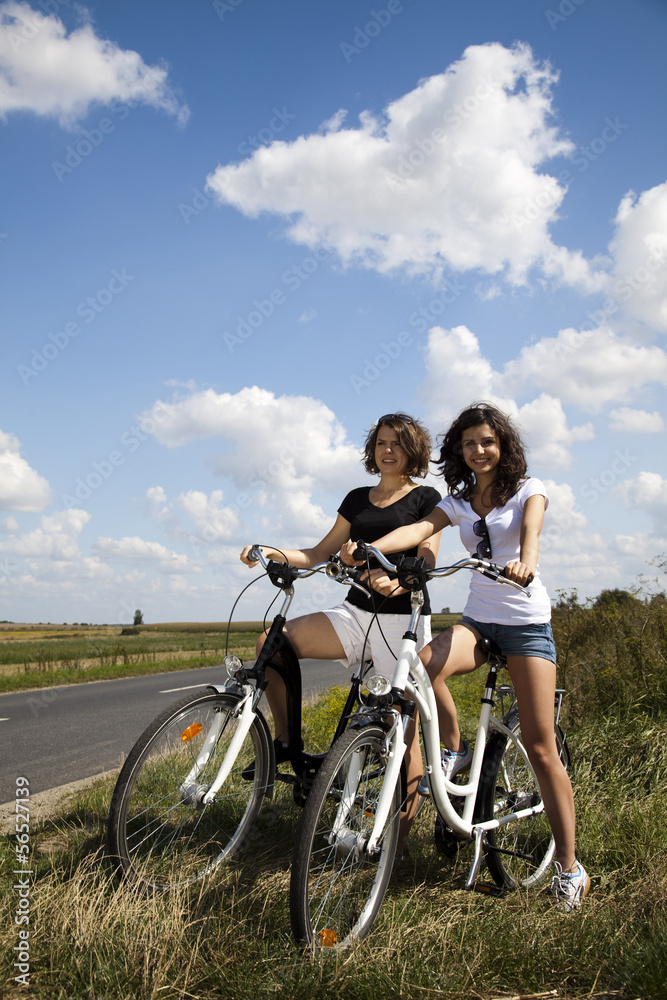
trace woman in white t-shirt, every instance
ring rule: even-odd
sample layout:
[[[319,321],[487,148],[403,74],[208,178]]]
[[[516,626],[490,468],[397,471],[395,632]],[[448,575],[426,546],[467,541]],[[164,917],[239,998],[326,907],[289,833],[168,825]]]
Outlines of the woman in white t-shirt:
[[[556,652],[550,625],[551,603],[537,571],[539,538],[548,501],[542,481],[526,476],[527,466],[521,438],[508,417],[491,404],[481,403],[463,410],[444,436],[438,463],[449,489],[448,496],[416,524],[399,527],[372,544],[387,555],[416,545],[449,525],[458,525],[462,542],[469,551],[504,566],[506,577],[525,586],[530,582],[531,597],[472,572],[468,599],[461,622],[435,637],[419,654],[428,671],[438,702],[440,731],[444,744],[441,764],[448,779],[471,764],[472,753],[459,731],[455,705],[446,683],[448,677],[472,671],[486,659],[477,645],[480,638],[492,639],[507,657],[508,670],[516,693],[524,744],[539,782],[556,845],[556,871],[551,888],[564,910],[577,909],[589,888],[590,880],[575,856],[575,810],[570,780],[561,762],[554,737],[554,701],[556,677]],[[340,550],[345,561],[352,562],[352,544]],[[430,794],[426,777],[419,784],[420,794]]]

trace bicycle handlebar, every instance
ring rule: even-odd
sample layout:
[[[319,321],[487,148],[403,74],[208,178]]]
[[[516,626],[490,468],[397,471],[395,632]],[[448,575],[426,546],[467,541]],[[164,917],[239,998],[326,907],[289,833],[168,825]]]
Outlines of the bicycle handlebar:
[[[369,591],[358,582],[358,577],[365,571],[363,567],[348,566],[342,562],[339,556],[331,555],[327,561],[319,563],[312,567],[298,569],[285,562],[280,562],[273,560],[267,560],[259,544],[253,544],[248,553],[248,559],[253,562],[259,562],[266,571],[272,583],[281,589],[288,589],[295,580],[305,578],[319,572],[324,571],[326,576],[342,584],[352,586],[369,596]]]
[[[464,568],[470,568],[497,582],[506,584],[531,596],[526,589],[532,581],[532,575],[524,586],[504,576],[504,568],[478,556],[470,556],[450,566],[437,568],[430,568],[424,559],[401,555],[394,564],[381,552],[366,542],[359,540],[353,555],[354,560],[364,560],[369,556],[374,558],[384,569],[397,576],[400,584],[406,590],[422,590],[428,580],[448,576]]]

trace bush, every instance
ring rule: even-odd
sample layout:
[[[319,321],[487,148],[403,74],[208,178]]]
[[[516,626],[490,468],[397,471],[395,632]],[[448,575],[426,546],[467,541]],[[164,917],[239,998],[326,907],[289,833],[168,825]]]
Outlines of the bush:
[[[625,719],[639,712],[656,718],[667,710],[667,602],[659,597],[644,599],[623,591],[604,591],[593,601],[580,605],[576,592],[561,595],[552,617],[552,623],[558,654],[559,684],[565,688],[570,721],[581,722],[609,714]]]

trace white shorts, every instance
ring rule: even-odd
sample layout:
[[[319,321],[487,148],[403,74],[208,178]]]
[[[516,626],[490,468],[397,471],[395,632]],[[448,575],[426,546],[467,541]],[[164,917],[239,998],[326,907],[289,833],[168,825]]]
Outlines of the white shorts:
[[[375,671],[390,680],[393,676],[397,657],[403,635],[408,629],[411,615],[381,614],[377,616],[370,612],[356,607],[345,600],[342,604],[323,612],[330,620],[345,651],[345,658],[338,661],[349,667],[355,667],[361,662],[362,656],[366,660],[372,657]],[[430,615],[421,616],[417,630],[417,651],[431,641],[431,626]]]

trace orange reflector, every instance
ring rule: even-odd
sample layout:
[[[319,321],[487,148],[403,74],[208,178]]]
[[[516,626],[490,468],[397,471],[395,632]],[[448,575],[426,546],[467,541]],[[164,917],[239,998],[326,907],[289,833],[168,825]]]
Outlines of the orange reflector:
[[[202,731],[203,727],[201,723],[194,723],[187,727],[181,734],[181,739],[184,743],[188,741],[197,735]]]
[[[319,932],[320,944],[324,947],[333,947],[337,942],[337,933],[330,929],[325,929]]]

